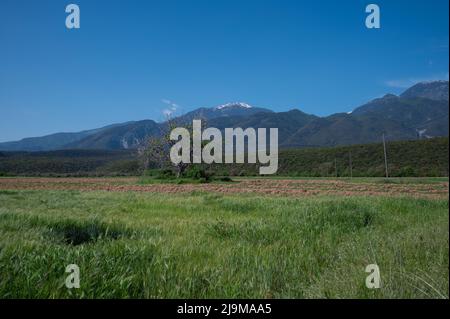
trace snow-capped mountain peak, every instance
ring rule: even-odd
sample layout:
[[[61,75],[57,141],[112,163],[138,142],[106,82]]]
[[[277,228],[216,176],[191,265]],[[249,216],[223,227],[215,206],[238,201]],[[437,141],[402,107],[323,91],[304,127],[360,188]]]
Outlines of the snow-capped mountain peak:
[[[217,110],[220,110],[228,108],[243,108],[248,109],[252,108],[252,106],[246,103],[240,102],[232,102],[234,103],[229,103],[221,105],[216,107]]]

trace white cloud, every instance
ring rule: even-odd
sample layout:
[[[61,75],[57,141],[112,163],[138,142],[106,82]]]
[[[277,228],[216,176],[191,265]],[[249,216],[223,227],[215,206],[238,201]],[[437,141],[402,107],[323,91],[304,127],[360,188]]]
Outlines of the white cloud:
[[[168,107],[162,110],[163,115],[166,117],[170,117],[176,112],[179,107],[179,105],[167,99],[163,99],[160,101],[168,106]]]
[[[162,112],[164,116],[168,117],[172,115],[173,112],[170,110],[166,109],[165,108]]]

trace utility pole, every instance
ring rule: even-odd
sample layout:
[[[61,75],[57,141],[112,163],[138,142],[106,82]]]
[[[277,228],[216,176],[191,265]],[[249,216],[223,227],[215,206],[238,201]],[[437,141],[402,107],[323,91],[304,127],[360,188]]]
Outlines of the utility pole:
[[[349,153],[349,163],[350,175],[351,180],[353,176],[352,171],[352,159],[351,150]]]
[[[337,178],[338,177],[337,164],[337,160],[335,157],[335,177]]]
[[[383,132],[383,140],[384,156],[385,162],[386,178],[390,177],[389,176],[388,171],[388,166],[387,155],[386,148],[385,135]]]

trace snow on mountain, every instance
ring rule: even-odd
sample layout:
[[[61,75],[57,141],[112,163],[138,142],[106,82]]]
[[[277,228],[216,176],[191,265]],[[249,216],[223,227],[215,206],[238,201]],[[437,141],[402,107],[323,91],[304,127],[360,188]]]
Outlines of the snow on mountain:
[[[228,108],[244,108],[248,109],[252,108],[252,106],[246,103],[240,102],[232,102],[234,103],[229,103],[221,105],[216,107],[217,110],[220,110]]]

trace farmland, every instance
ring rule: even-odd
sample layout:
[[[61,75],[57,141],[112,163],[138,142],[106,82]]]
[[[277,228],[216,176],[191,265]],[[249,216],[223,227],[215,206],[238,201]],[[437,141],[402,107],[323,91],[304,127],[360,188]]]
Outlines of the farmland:
[[[289,196],[300,197],[329,195],[334,196],[386,196],[395,197],[408,196],[420,198],[445,198],[448,194],[448,178],[392,178],[387,180],[382,178],[360,178],[350,179],[346,178],[328,179],[270,178],[233,178],[231,182],[199,184],[186,183],[176,184],[149,178],[125,177],[127,178],[0,178],[0,189],[11,190],[67,190],[127,192],[164,193],[174,193],[209,192],[223,194],[253,194],[279,196]]]
[[[448,178],[357,179],[233,178],[233,182],[215,182],[207,184],[174,184],[151,182],[142,178],[126,177],[122,178],[0,178],[0,297],[5,298],[298,298],[448,298],[449,256]],[[370,264],[378,264],[381,276],[381,289],[368,289],[365,285],[365,267]],[[65,266],[76,263],[80,268],[80,289],[65,288]]]

